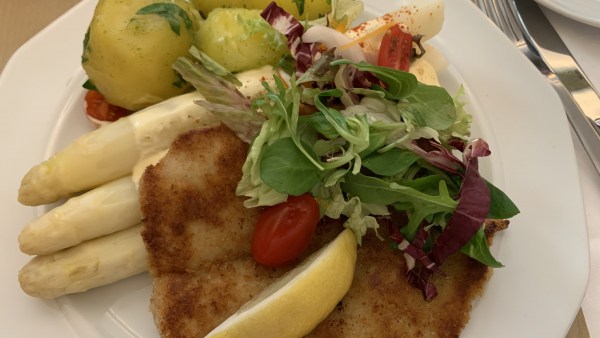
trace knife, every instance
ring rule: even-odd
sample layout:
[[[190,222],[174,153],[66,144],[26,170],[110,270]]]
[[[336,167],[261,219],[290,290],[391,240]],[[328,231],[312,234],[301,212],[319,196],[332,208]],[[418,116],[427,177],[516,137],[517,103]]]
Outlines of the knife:
[[[568,119],[572,127],[596,169],[600,174],[600,97],[577,63],[564,43],[537,4],[532,0],[511,0],[509,1],[523,34],[526,45],[518,47],[549,80],[563,102]]]

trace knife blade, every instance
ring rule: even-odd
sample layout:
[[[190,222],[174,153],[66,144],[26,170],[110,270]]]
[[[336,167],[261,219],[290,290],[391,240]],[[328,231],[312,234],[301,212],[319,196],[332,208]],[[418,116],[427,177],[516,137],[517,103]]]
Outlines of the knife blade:
[[[569,121],[572,127],[596,169],[600,174],[600,96],[583,72],[560,37],[535,1],[531,0],[509,0],[512,6],[524,36],[526,46],[518,46],[534,64],[548,79],[562,101]]]

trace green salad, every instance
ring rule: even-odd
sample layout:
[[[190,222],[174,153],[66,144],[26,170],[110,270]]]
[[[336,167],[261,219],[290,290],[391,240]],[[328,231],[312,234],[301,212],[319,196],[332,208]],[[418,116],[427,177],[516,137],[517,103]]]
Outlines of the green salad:
[[[432,299],[437,294],[430,278],[449,256],[459,251],[491,267],[503,266],[491,255],[484,231],[485,219],[508,219],[520,212],[508,196],[479,174],[478,159],[492,153],[484,140],[470,138],[471,116],[463,109],[460,92],[453,96],[442,87],[420,83],[415,76],[407,71],[369,63],[364,60],[348,60],[337,55],[334,49],[324,50],[321,44],[302,42],[302,32],[307,28],[272,3],[261,15],[287,37],[293,68],[281,68],[275,76],[275,85],[264,84],[264,95],[251,100],[242,96],[225,70],[216,73],[214,62],[198,51],[191,52],[199,58],[180,58],[173,67],[207,98],[196,103],[218,114],[222,121],[251,144],[236,194],[246,197],[245,207],[274,206],[286,201],[289,196],[311,195],[318,203],[322,217],[342,220],[344,227],[352,229],[358,241],[369,231],[377,232],[383,224],[390,227],[389,238],[382,238],[382,248],[389,248],[388,243],[403,251],[407,260],[409,282],[422,290],[426,299]]]

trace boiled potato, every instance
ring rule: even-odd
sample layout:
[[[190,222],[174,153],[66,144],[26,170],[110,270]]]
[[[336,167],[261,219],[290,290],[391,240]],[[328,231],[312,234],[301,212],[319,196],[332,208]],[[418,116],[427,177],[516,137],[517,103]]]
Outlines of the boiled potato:
[[[299,14],[299,10],[295,0],[276,0],[277,4],[291,14],[298,18],[306,19],[310,20],[325,16],[331,9],[331,0],[304,0],[304,9],[302,15]],[[206,16],[213,10],[216,8],[240,8],[257,9],[262,10],[273,0],[193,0],[194,3],[199,10]]]
[[[232,72],[248,70],[275,63],[288,52],[286,37],[274,30],[260,15],[260,11],[240,8],[217,8],[210,13],[199,29],[198,40],[198,48],[214,60]]]
[[[187,54],[189,49],[195,42],[196,34],[202,20],[198,12],[191,4],[184,0],[100,0],[97,5],[84,44],[84,50],[82,58],[82,65],[91,81],[110,103],[135,111],[182,93],[188,88],[171,67],[176,58]]]

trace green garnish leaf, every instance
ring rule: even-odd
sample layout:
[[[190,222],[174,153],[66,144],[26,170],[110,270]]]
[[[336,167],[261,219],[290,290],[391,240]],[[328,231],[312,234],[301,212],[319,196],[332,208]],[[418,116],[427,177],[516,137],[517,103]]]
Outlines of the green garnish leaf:
[[[264,147],[260,165],[260,176],[262,181],[278,192],[285,193],[291,195],[300,195],[311,190],[320,180],[320,171],[298,148],[290,136],[279,139],[273,143]],[[304,148],[310,150],[309,146]],[[315,158],[317,156],[312,154]]]
[[[303,119],[306,119],[306,123],[313,129],[317,132],[322,135],[326,138],[331,140],[340,136],[336,129],[326,118],[322,112],[316,112]]]
[[[450,197],[446,189],[440,189],[440,194],[436,196],[432,195],[428,195],[409,187],[392,182],[387,182],[381,179],[371,177],[361,174],[349,174],[345,176],[345,180],[342,184],[342,190],[360,198],[362,202],[376,204],[389,205],[401,202],[407,202],[417,206],[425,208],[431,211],[430,213],[445,211],[452,212],[458,203]],[[444,181],[440,181],[440,185],[445,185]]]
[[[339,134],[343,138],[352,144],[353,151],[359,152],[367,148],[369,144],[369,127],[367,119],[364,115],[347,118],[342,115],[340,111],[334,108],[327,106],[324,102],[327,98],[332,97],[339,98],[342,94],[341,90],[337,89],[333,89],[329,90],[323,91],[316,95],[314,99],[315,107],[322,113],[324,117]]]
[[[452,199],[443,180],[439,181],[439,195],[429,195],[410,187],[393,182],[388,182],[381,179],[360,174],[353,175],[348,173],[344,178],[344,182],[340,184],[343,191],[357,197],[364,203],[383,205],[393,205],[398,211],[406,211],[409,219],[408,223],[404,227],[400,229],[402,233],[409,241],[413,239],[417,232],[422,221],[439,213],[449,213],[453,212],[459,202]]]
[[[488,243],[484,231],[483,225],[473,236],[467,244],[460,249],[460,252],[467,255],[472,258],[482,263],[494,268],[500,268],[504,266],[501,262],[497,261],[490,252]]]
[[[227,69],[195,46],[193,46],[189,49],[189,53],[194,57],[208,70],[212,72],[218,76],[226,80],[239,87],[243,84],[238,80],[236,76],[234,75]]]
[[[175,87],[180,88],[184,88],[185,85],[186,87],[187,82],[185,81],[179,73],[175,72],[175,79],[171,84]]]
[[[305,4],[305,0],[291,0],[295,3],[299,13],[299,15],[303,15],[304,11]]]
[[[295,60],[290,54],[286,54],[277,62],[277,66],[282,69],[285,73],[289,74],[293,74],[295,71]]]
[[[440,181],[444,179],[438,175],[432,174],[434,175],[429,175],[410,180],[403,182],[402,185],[415,189],[426,194],[430,194],[432,195],[438,193]],[[452,191],[450,188],[449,190],[452,195],[454,195],[458,192]],[[449,183],[445,180],[446,184]]]
[[[405,100],[409,103],[403,111],[403,117],[408,118],[419,126],[423,127],[427,126],[436,130],[443,130],[452,126],[456,119],[456,110],[454,101],[447,91],[443,87],[427,85],[420,83],[417,87]]]
[[[153,14],[158,15],[165,19],[169,24],[171,29],[176,35],[180,36],[180,19],[182,20],[185,26],[189,30],[193,30],[193,23],[186,11],[179,6],[173,3],[154,3],[140,9],[136,14],[143,15],[148,15]]]
[[[396,148],[392,149],[382,153],[375,153],[363,159],[362,165],[378,175],[385,176],[392,176],[405,171],[416,161],[421,157],[412,152],[407,150]]]
[[[373,86],[377,89],[385,93],[387,99],[400,100],[410,95],[418,88],[419,83],[414,75],[410,73],[390,68],[373,65],[363,61],[356,63],[342,58],[331,63],[332,66],[347,64],[349,64],[362,71],[366,71],[373,74],[386,85],[385,89],[379,86]]]
[[[369,132],[369,143],[368,147],[360,152],[361,158],[365,158],[372,153],[376,151],[385,145],[387,132],[372,131],[372,128]]]
[[[492,219],[505,219],[510,218],[518,214],[520,211],[511,199],[501,190],[485,179],[485,182],[489,190],[491,199],[490,203],[490,207],[488,213],[487,218]]]
[[[90,79],[88,79],[83,83],[82,87],[85,89],[90,90],[97,90],[96,86],[92,83]]]
[[[88,61],[88,55],[90,51],[89,45],[90,31],[89,26],[84,36],[83,45],[83,51],[81,61],[82,64]]]

